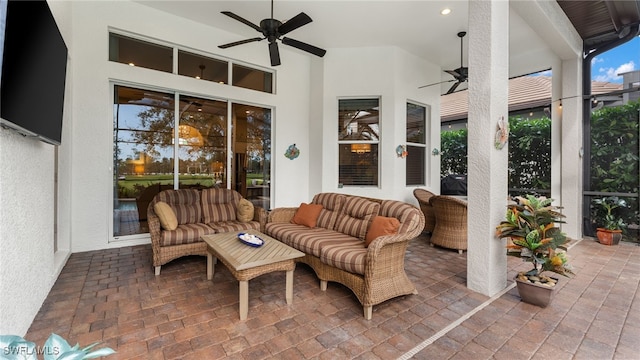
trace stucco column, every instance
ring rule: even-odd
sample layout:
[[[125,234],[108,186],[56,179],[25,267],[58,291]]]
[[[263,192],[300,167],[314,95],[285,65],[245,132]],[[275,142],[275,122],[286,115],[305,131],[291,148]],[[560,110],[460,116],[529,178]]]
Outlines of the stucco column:
[[[499,151],[494,145],[494,139],[497,129],[497,123],[502,117],[508,122],[509,14],[509,2],[502,0],[470,0],[469,5],[469,55],[468,178],[468,243],[467,266],[467,287],[490,297],[506,287],[506,253],[504,247],[504,240],[495,239],[495,227],[505,216],[507,200],[507,175],[508,145]]]
[[[582,60],[579,56],[575,58],[562,61],[562,82],[561,109],[559,101],[551,104],[560,112],[561,130],[561,204],[563,208],[563,213],[566,217],[566,224],[562,224],[561,230],[566,233],[569,238],[576,239],[582,239],[582,204],[583,200],[582,193],[583,188],[582,149],[583,142],[582,109],[583,104],[581,94],[583,93],[582,86]]]

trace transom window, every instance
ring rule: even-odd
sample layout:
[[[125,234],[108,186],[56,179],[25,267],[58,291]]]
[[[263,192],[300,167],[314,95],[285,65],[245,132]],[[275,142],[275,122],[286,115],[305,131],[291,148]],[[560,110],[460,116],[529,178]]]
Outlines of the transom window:
[[[232,61],[213,58],[208,56],[200,55],[171,46],[162,45],[114,33],[109,33],[109,61],[117,62],[134,66],[142,67],[165,72],[173,73],[222,84],[231,84],[238,87],[269,93],[273,93],[274,73],[250,66],[237,64]],[[173,58],[174,50],[178,50],[177,69],[173,69]],[[232,71],[229,75],[229,63],[232,64]]]

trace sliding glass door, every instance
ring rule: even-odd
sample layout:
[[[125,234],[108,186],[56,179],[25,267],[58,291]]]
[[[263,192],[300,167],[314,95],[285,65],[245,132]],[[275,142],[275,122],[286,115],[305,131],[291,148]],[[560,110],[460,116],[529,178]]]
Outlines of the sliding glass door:
[[[156,194],[164,189],[218,187],[235,189],[256,205],[269,209],[270,203],[271,109],[180,94],[140,89],[115,85],[114,90],[114,109],[113,238],[118,241],[122,237],[147,233],[147,207]]]

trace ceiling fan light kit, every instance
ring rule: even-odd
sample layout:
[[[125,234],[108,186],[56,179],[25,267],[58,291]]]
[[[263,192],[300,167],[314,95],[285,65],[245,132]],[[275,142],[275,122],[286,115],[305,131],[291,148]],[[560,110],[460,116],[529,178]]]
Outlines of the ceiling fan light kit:
[[[455,82],[445,94],[450,94],[454,92],[460,84],[466,82],[468,79],[468,67],[463,67],[463,39],[466,34],[465,30],[457,33],[457,35],[460,39],[460,67],[456,69],[452,70],[443,70],[454,77],[454,79],[439,82],[427,85],[421,86],[418,88],[423,88],[432,86],[437,85],[448,82]]]
[[[313,21],[306,13],[302,12],[284,23],[278,20],[273,17],[273,0],[271,2],[271,18],[263,19],[259,26],[229,11],[222,11],[221,13],[243,23],[261,33],[264,37],[256,37],[220,45],[219,48],[224,49],[235,46],[267,39],[271,64],[273,67],[281,64],[277,40],[279,40],[284,44],[312,54],[321,57],[325,56],[326,50],[294,39],[282,36]]]

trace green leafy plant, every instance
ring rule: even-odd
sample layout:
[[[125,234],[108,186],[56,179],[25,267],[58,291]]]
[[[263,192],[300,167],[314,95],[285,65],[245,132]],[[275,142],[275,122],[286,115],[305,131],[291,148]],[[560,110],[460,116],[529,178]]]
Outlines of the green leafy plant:
[[[8,360],[38,360],[38,354],[42,354],[45,360],[69,360],[94,359],[110,355],[116,352],[112,349],[107,347],[91,351],[98,343],[92,344],[86,347],[82,348],[77,344],[73,347],[64,339],[53,332],[42,347],[37,347],[35,343],[26,340],[20,336],[12,335],[0,335],[0,358]]]
[[[617,208],[626,207],[626,201],[616,196],[610,196],[602,198],[593,200],[594,204],[602,207],[605,211],[605,215],[602,221],[602,227],[608,230],[622,230],[626,225],[621,217],[617,217],[613,214],[613,210]]]
[[[590,174],[589,191],[602,192],[636,193],[640,185],[639,170],[639,127],[640,101],[631,101],[624,105],[612,107],[604,107],[592,113],[591,120],[591,139]],[[622,219],[625,224],[639,223],[638,197],[626,197],[626,208],[614,211],[615,216]],[[593,222],[597,225],[604,224],[604,212],[601,207],[595,207],[591,214]]]
[[[543,117],[536,119],[529,119],[518,116],[509,116],[509,144],[508,185],[512,195],[549,191],[551,187],[551,118]],[[468,129],[461,129],[441,132],[441,178],[451,174],[467,174],[468,136]]]
[[[533,269],[519,275],[533,281],[537,281],[543,271],[551,271],[566,276],[573,274],[566,255],[566,244],[568,239],[555,224],[564,223],[559,207],[551,205],[553,200],[545,197],[537,197],[530,194],[525,197],[515,197],[515,201],[508,205],[505,219],[496,228],[496,236],[500,238],[509,238],[510,240],[507,245],[507,255],[520,257],[524,260],[533,263]]]

